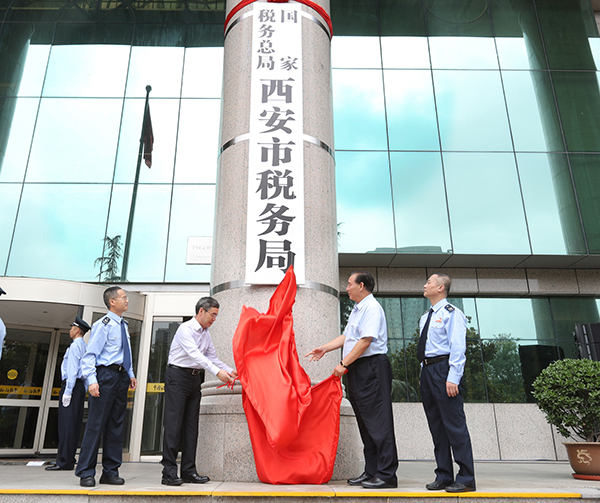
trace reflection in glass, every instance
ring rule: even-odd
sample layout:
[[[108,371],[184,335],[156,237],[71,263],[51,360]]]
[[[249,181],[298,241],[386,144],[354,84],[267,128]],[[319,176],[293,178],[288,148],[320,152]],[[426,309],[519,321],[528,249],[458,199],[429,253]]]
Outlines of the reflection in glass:
[[[430,69],[430,64],[428,40],[426,37],[381,37],[381,47],[383,63],[383,68],[394,69]]]
[[[177,139],[177,149],[175,163],[175,183],[216,183],[216,171],[217,167],[221,101],[214,99],[182,99],[179,118],[179,129]]]
[[[385,70],[384,74],[389,143],[391,150],[439,150],[440,146],[433,93],[431,75],[430,70]]]
[[[433,69],[498,69],[498,60],[495,46],[494,39],[490,37],[449,37],[439,36],[429,38],[429,42],[431,54],[431,63]]]
[[[41,399],[45,373],[48,362],[48,354],[51,337],[51,333],[47,331],[39,331],[8,327],[0,362],[0,398],[40,401]]]
[[[391,156],[393,196],[398,250],[414,253],[449,253],[452,248],[448,217],[448,213],[440,153],[402,153],[392,152]]]
[[[127,72],[127,68],[131,47],[122,45],[53,45],[51,51],[43,91],[43,97],[123,97]]]
[[[508,126],[506,110],[499,72],[483,71],[466,71],[434,70],[434,85],[439,117],[441,139],[443,150],[472,151],[512,151],[512,144]]]
[[[488,2],[485,0],[472,0],[468,2],[461,0],[428,0],[423,3],[426,10],[426,15],[428,30],[430,36],[492,37],[492,30],[488,8]]]
[[[39,410],[39,407],[19,407],[3,406],[0,410],[0,448],[21,449],[32,449]]]
[[[382,72],[378,70],[332,70],[333,88],[333,99],[336,149],[371,150],[387,150],[387,140],[383,94]]]
[[[224,49],[221,47],[189,47],[185,49],[185,60],[183,72],[182,93],[182,98],[220,98],[222,90],[223,64]]]
[[[183,66],[184,47],[136,47],[131,48],[131,55],[126,92],[127,97],[145,98],[147,84],[152,87],[151,97],[158,98],[180,98]]]
[[[189,237],[209,237],[213,235],[214,208],[215,202],[215,185],[174,185],[173,196],[171,211],[165,281],[172,282],[210,282],[210,265],[187,265],[186,262]]]
[[[502,75],[515,148],[518,151],[553,151],[553,145],[546,142],[544,131],[544,126],[554,129],[558,124],[558,119],[554,108],[544,110],[544,115],[540,113],[536,92],[541,92],[541,87],[550,86],[548,75],[538,72],[535,76],[536,80],[534,88],[533,72],[514,72],[504,71]],[[553,124],[544,124],[544,121],[552,121]]]
[[[487,392],[489,397],[489,401],[493,403],[523,403],[527,401],[525,392],[524,381],[522,373],[522,363],[519,350],[519,344],[512,336],[496,336],[494,339],[482,341]]]
[[[338,247],[340,253],[358,253],[395,251],[395,243],[388,157],[386,153],[352,152],[338,152],[336,154],[336,178],[338,237]]]
[[[178,130],[177,126],[180,101],[176,99],[155,99],[151,92],[149,101],[149,105],[155,142],[152,154],[152,168],[148,169],[143,160],[141,164],[139,183],[172,183]],[[145,101],[141,99],[126,99],[123,109],[123,113],[119,139],[119,145],[116,166],[115,183],[134,183],[135,177],[143,119]]]
[[[500,66],[504,70],[526,70],[530,69],[530,65],[526,47],[525,38],[521,37],[499,37],[495,38]]]
[[[598,168],[600,160],[600,156],[595,154],[571,154],[570,157],[572,170],[576,188],[581,215],[583,221],[589,253],[596,254],[600,254],[600,208],[598,204],[598,187],[600,187],[600,171]]]
[[[379,37],[346,37],[337,36],[332,38],[331,47],[331,62],[332,68],[381,68],[381,58],[380,41]]]
[[[532,309],[531,299],[495,298],[478,298],[476,301],[479,326],[482,340],[507,339],[518,341],[529,340],[536,340],[537,336],[533,310]]]
[[[558,154],[518,154],[517,159],[519,167],[519,172],[533,254],[566,254],[570,252],[565,245],[564,229],[568,227],[568,232],[573,234],[577,231],[579,241],[583,247],[583,235],[576,211],[572,221],[565,222],[560,219],[565,217],[567,212],[562,210],[559,204],[559,197],[574,200],[573,190],[570,179],[562,179],[554,175],[549,157],[555,157],[553,164],[564,163],[566,168],[566,159],[564,155]],[[578,250],[581,254],[584,249]]]
[[[122,99],[59,99],[42,98],[27,171],[26,181],[31,182],[110,183],[113,177],[114,165],[122,106]]]
[[[22,184],[0,184],[0,214],[3,218],[0,218],[0,236],[3,236],[0,240],[0,273],[4,273],[6,269],[8,254],[10,248],[17,210],[22,187]]]
[[[485,349],[481,341],[476,337],[468,337],[466,351],[466,360],[464,372],[461,382],[462,389],[461,393],[465,402],[474,403],[484,403],[488,401],[483,363],[483,359],[485,356]]]
[[[598,81],[598,72],[553,72],[552,76],[568,150],[580,152],[598,152],[600,143],[600,122],[598,118],[600,114],[600,87]]]
[[[179,322],[171,322],[155,321],[153,325],[148,370],[148,390],[146,394],[143,425],[141,455],[162,454],[163,432],[164,394],[164,375],[167,364],[171,341],[180,324]]]
[[[156,211],[156,208],[168,209],[171,204],[171,185],[144,185],[140,184],[137,197],[128,268],[128,280],[134,282],[138,281],[143,282],[153,281],[158,282],[164,281],[164,276],[169,215],[169,211]],[[120,220],[126,229],[129,212],[128,210],[124,213],[115,216],[111,210],[111,219],[116,218]]]
[[[520,189],[513,154],[476,153],[443,153],[454,253],[511,254],[531,254]]]
[[[94,262],[102,253],[102,238],[104,234],[111,185],[77,184],[25,184],[17,221],[7,274],[13,276],[26,276],[88,281],[95,277]]]
[[[10,127],[10,131],[6,131],[6,133],[10,132],[5,155],[3,162],[0,158],[0,182],[23,182],[31,145],[40,98],[20,98],[16,100],[15,110]]]
[[[29,45],[27,56],[20,85],[18,92],[18,96],[30,96],[37,97],[41,96],[50,50],[51,45]]]

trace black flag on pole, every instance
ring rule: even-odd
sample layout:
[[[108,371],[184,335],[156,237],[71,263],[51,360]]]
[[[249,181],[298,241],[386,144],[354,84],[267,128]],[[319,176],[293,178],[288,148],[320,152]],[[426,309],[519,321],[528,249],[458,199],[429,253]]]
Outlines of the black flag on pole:
[[[146,109],[146,116],[144,120],[144,131],[143,135],[144,155],[143,155],[146,165],[151,169],[152,161],[152,155],[154,139],[151,119],[149,103],[148,102]]]

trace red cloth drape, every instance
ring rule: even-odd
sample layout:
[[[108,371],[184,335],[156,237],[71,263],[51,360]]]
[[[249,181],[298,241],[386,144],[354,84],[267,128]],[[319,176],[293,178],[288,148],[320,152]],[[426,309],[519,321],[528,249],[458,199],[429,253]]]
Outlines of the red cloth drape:
[[[339,378],[332,376],[312,387],[309,377],[299,363],[294,336],[292,310],[296,292],[296,279],[291,266],[272,297],[267,313],[263,314],[252,308],[244,306],[233,340],[233,353],[242,388],[243,405],[246,414],[258,477],[262,482],[274,484],[319,484],[329,481],[332,477],[339,435],[339,415],[342,392]]]

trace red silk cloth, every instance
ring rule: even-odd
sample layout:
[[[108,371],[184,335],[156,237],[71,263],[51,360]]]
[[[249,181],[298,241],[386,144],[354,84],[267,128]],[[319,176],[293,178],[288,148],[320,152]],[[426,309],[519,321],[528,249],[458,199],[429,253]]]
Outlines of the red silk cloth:
[[[312,387],[310,378],[299,363],[294,336],[292,310],[296,293],[296,279],[291,266],[271,298],[268,312],[264,314],[244,305],[233,340],[233,353],[242,388],[242,397],[250,434],[258,477],[263,483],[278,484],[321,484],[329,481],[332,476],[339,436],[340,408],[342,393],[340,379],[333,375]]]
[[[323,7],[310,0],[295,0],[306,5],[316,11],[326,22],[329,28],[330,36],[332,36],[333,32],[331,18]],[[224,28],[224,32],[226,32],[228,24],[233,16],[240,10],[244,7],[256,1],[257,0],[241,0],[230,12],[227,16],[225,21]],[[268,0],[268,2],[275,3],[288,3],[288,0]]]

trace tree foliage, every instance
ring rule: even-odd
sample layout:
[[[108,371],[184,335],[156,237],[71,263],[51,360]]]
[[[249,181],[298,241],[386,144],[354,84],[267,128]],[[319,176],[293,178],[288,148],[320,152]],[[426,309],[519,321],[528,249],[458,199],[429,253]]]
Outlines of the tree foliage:
[[[100,266],[100,271],[97,276],[99,281],[108,282],[117,282],[121,280],[121,276],[119,274],[119,260],[122,256],[121,236],[118,235],[112,238],[108,236],[104,236],[104,247],[103,256],[96,259],[94,263],[94,267]]]
[[[556,427],[562,436],[568,438],[574,434],[587,442],[600,441],[600,362],[589,360],[564,359],[554,362],[542,371],[533,384],[533,394],[538,403],[538,407],[545,413],[548,422]]]

